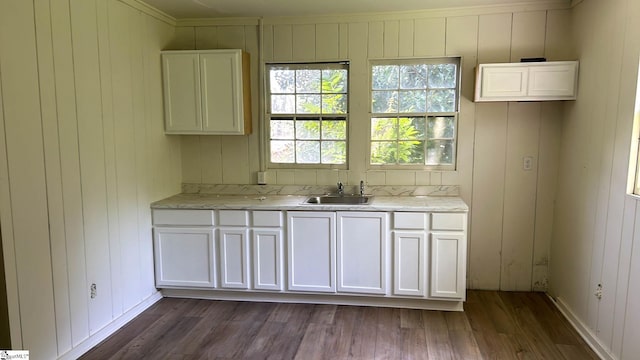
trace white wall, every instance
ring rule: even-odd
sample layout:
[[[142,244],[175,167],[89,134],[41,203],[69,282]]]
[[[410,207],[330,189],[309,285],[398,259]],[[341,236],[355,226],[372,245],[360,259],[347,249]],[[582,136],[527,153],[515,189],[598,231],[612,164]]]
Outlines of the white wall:
[[[637,359],[640,352],[640,250],[640,204],[637,199],[626,194],[627,176],[640,48],[640,3],[635,0],[617,0],[605,1],[586,0],[574,6],[572,33],[577,55],[581,61],[579,93],[577,101],[566,104],[566,115],[563,121],[562,144],[554,235],[551,244],[551,293],[565,310],[608,358]],[[594,294],[599,283],[603,288],[601,301]]]
[[[179,139],[163,135],[161,77],[159,52],[173,36],[172,19],[144,15],[139,3],[110,0],[57,0],[43,1],[3,0],[0,4],[0,214],[10,317],[12,348],[29,349],[34,359],[51,359],[64,355],[74,358],[125,319],[158,297],[154,285],[149,202],[179,192],[181,180]],[[89,289],[92,283],[97,284],[97,296],[90,300]]]
[[[473,103],[474,69],[477,63],[518,61],[523,57],[546,57],[550,60],[575,60],[569,44],[570,9],[544,7],[545,6],[516,6],[354,16],[308,18],[265,18],[263,29],[263,54],[259,53],[260,26],[220,20],[179,22],[170,49],[245,48],[252,56],[254,117],[254,129],[260,129],[258,65],[261,54],[266,62],[350,60],[350,115],[349,170],[340,174],[342,180],[355,185],[363,178],[370,185],[460,185],[462,197],[471,207],[469,283],[470,288],[514,290],[546,290],[549,241],[551,234],[560,135],[562,122],[562,103]],[[463,56],[462,98],[459,122],[457,171],[370,170],[367,161],[369,121],[368,116],[368,59],[439,56]],[[244,184],[256,183],[261,153],[258,130],[248,137],[182,136],[182,180],[187,183]],[[332,185],[338,181],[337,171],[328,170],[280,170],[268,170],[271,183]],[[522,171],[523,156],[533,156],[534,170]]]

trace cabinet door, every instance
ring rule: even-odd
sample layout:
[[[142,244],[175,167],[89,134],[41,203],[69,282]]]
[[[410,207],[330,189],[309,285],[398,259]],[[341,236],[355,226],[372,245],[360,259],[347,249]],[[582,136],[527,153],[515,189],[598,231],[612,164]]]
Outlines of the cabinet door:
[[[447,298],[464,299],[466,286],[465,282],[466,264],[466,239],[464,233],[458,232],[433,232],[431,235],[431,267],[430,271],[431,279],[430,296],[436,298]]]
[[[520,65],[515,66],[496,64],[492,64],[492,66],[479,65],[476,95],[476,101],[497,101],[495,100],[507,101],[524,97],[527,95],[528,77],[528,68]]]
[[[200,53],[200,60],[202,91],[203,131],[219,134],[242,134],[244,122],[243,107],[242,68],[242,52],[238,50],[221,50],[214,53]]]
[[[529,69],[528,96],[541,99],[547,98],[562,99],[575,99],[576,96],[577,62],[559,62],[555,63],[549,63],[537,65],[531,65]]]
[[[387,268],[386,263],[388,228],[388,217],[387,213],[369,212],[338,212],[337,217],[337,291],[342,292],[379,294],[386,294],[387,290],[386,282]]]
[[[198,55],[194,53],[170,53],[168,54],[162,54],[163,74],[163,83],[165,114],[165,132],[172,133],[202,131],[202,122],[200,88],[200,75]]]
[[[263,290],[274,290],[279,291],[283,289],[282,282],[282,230],[278,229],[254,229],[252,232],[253,248],[253,288]]]
[[[422,231],[396,231],[393,236],[394,246],[394,258],[393,271],[394,279],[393,294],[424,297],[426,296],[426,268],[425,264],[426,260],[426,233]]]
[[[216,287],[215,259],[214,232],[212,228],[176,228],[154,227],[154,247],[156,278],[156,286],[161,287],[167,286],[188,287],[202,287],[211,288]]]
[[[248,272],[249,274],[249,260],[247,228],[237,228],[235,229],[223,228],[219,230],[220,254],[220,269],[221,279],[220,288],[244,289],[248,289],[249,285]]]
[[[295,291],[324,292],[335,292],[336,288],[335,281],[335,267],[336,263],[335,248],[335,213],[329,212],[317,212],[287,212],[287,219],[288,229],[287,233],[288,257],[287,261],[288,267],[288,290]]]

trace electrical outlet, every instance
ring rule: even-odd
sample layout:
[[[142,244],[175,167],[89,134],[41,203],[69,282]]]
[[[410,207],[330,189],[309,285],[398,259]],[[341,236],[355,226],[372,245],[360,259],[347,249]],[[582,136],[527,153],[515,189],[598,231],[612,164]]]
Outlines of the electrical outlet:
[[[531,156],[527,156],[523,157],[523,170],[528,171],[532,170],[533,166],[533,157]]]
[[[90,287],[90,298],[92,299],[96,298],[97,294],[97,285],[94,283],[92,283]]]
[[[602,298],[603,292],[602,285],[600,284],[598,284],[596,288],[596,291],[594,292],[594,296],[598,299],[600,300]]]

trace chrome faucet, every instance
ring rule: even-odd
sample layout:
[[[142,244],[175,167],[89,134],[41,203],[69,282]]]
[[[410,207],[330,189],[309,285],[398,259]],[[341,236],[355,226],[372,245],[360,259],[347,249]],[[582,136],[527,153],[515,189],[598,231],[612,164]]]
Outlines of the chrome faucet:
[[[344,187],[343,183],[339,181],[337,184],[337,191],[339,196],[343,196],[344,194]]]
[[[360,183],[360,188],[359,186],[360,192],[360,196],[363,197],[364,195],[365,189],[365,185],[363,180],[361,180]]]

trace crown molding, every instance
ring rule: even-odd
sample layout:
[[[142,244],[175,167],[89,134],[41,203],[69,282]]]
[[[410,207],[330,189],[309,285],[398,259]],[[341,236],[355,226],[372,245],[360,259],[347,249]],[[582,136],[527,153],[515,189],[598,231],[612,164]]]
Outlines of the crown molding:
[[[176,19],[170,15],[148,4],[141,0],[117,0],[146,14],[166,23],[173,26],[176,26]]]
[[[182,19],[176,19],[176,27],[199,27],[208,26],[243,25],[259,25],[260,19],[259,17],[230,17],[226,18],[204,18]]]

